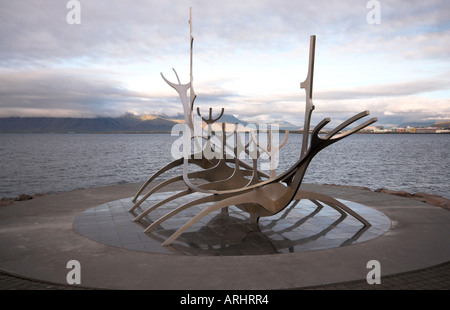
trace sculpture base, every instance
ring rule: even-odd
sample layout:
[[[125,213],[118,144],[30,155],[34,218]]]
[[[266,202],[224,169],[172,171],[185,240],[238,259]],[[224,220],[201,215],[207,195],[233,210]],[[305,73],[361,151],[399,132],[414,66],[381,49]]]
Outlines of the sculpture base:
[[[346,205],[357,212],[371,223],[371,227],[365,227],[352,216],[343,216],[335,210],[325,205],[320,207],[308,200],[295,201],[283,211],[273,216],[260,218],[258,226],[250,222],[248,214],[235,207],[229,207],[228,212],[214,212],[192,226],[171,245],[165,247],[160,244],[205,207],[205,205],[193,207],[182,212],[166,221],[149,233],[144,233],[143,230],[154,221],[171,210],[195,198],[194,194],[167,204],[151,212],[138,223],[132,221],[135,216],[152,205],[174,194],[176,192],[164,192],[155,194],[133,213],[127,212],[132,205],[131,198],[122,199],[99,205],[83,212],[75,219],[73,226],[76,231],[93,240],[109,245],[126,249],[154,253],[186,255],[236,256],[245,255],[263,255],[301,252],[346,246],[376,238],[388,231],[391,226],[391,221],[386,215],[370,207],[357,203],[341,200]]]

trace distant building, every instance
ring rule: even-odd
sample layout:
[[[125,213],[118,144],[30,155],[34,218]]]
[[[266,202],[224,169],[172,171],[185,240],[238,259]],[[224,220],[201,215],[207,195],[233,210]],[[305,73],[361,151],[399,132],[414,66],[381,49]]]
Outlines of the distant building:
[[[390,127],[386,128],[385,126],[369,126],[362,130],[361,129],[361,133],[365,132],[366,133],[407,133],[405,134],[414,133],[450,133],[450,128],[429,127],[425,128],[417,128],[409,126],[405,128],[401,127]]]
[[[417,133],[417,128],[412,127],[408,126],[405,130],[405,132],[412,133]]]
[[[374,126],[367,126],[367,127],[361,130],[360,132],[363,133],[363,132],[368,133],[374,132],[375,128]]]
[[[375,126],[375,128],[373,130],[374,133],[384,133],[392,131],[384,128],[386,127],[382,126]]]
[[[406,131],[406,129],[404,128],[392,128],[392,132],[397,133],[405,133]]]
[[[427,128],[418,128],[416,129],[416,133],[437,133],[435,132],[439,129],[434,127],[429,127]]]

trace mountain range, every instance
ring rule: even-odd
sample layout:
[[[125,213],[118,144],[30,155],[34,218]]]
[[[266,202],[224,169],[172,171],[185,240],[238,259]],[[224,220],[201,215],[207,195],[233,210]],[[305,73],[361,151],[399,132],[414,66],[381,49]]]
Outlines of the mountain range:
[[[123,132],[162,132],[169,131],[178,122],[157,117],[137,117],[131,114],[118,117],[76,118],[31,117],[14,117],[0,118],[0,133],[100,133]]]
[[[450,121],[433,122],[433,121],[424,121],[420,122],[415,122],[403,123],[397,126],[401,128],[412,127],[417,127],[415,128],[424,127],[432,127],[449,128],[450,126]]]
[[[182,115],[171,117],[163,115],[150,115],[138,116],[131,114],[126,114],[119,117],[76,118],[33,117],[12,117],[0,118],[0,133],[118,133],[151,132],[170,132],[176,123],[183,123],[184,119]],[[420,123],[421,126],[417,126],[419,123],[402,124],[398,127],[404,127],[408,126],[415,127],[425,127],[429,126],[446,127],[450,127],[450,122],[442,122],[440,123]],[[250,123],[240,120],[232,115],[224,114],[219,121],[233,124],[238,123],[245,126]],[[286,129],[291,131],[300,129],[299,127],[287,122],[280,121],[273,124],[278,124],[280,129]]]
[[[178,115],[173,117],[169,117],[164,115],[150,115],[138,116],[131,114],[126,114],[119,117],[74,118],[35,117],[12,117],[0,118],[0,133],[118,133],[151,132],[170,132],[175,124],[184,122],[183,116]],[[240,120],[234,116],[224,114],[220,120],[221,122],[232,123],[248,124],[247,122]],[[287,128],[282,129],[298,130],[299,128],[294,125],[287,123],[283,123]]]

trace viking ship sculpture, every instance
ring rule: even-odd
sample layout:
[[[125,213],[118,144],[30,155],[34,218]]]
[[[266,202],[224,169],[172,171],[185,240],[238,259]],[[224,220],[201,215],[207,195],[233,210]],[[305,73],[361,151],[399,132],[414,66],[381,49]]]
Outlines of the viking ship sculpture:
[[[268,154],[271,161],[282,146],[286,144],[288,136],[287,130],[282,143],[278,145],[273,144],[271,138],[273,133],[269,131],[267,145],[259,141],[255,132],[250,132],[248,143],[243,142],[236,125],[230,134],[226,129],[225,123],[220,124],[221,130],[213,130],[212,125],[218,122],[224,113],[224,108],[216,117],[212,117],[212,108],[209,109],[209,118],[204,118],[197,107],[197,114],[206,126],[207,135],[202,137],[204,143],[195,136],[194,107],[196,96],[193,85],[193,52],[192,13],[191,9],[190,20],[190,82],[183,85],[174,69],[178,84],[171,82],[161,73],[162,78],[177,91],[183,105],[185,126],[198,151],[173,161],[152,175],[143,185],[132,199],[133,205],[129,211],[134,213],[139,208],[142,212],[133,220],[139,222],[152,211],[176,199],[196,193],[202,193],[201,197],[180,205],[150,224],[143,232],[150,232],[156,227],[177,214],[193,206],[204,205],[204,209],[181,227],[161,245],[169,245],[200,219],[217,210],[226,211],[228,207],[234,206],[248,213],[250,222],[257,224],[260,217],[272,216],[285,209],[294,201],[308,199],[320,206],[326,205],[338,211],[344,216],[350,215],[357,219],[365,227],[372,226],[369,222],[353,210],[334,198],[323,194],[300,190],[303,179],[310,162],[321,150],[334,143],[359,131],[377,120],[373,118],[349,130],[344,131],[352,124],[368,115],[369,111],[364,111],[348,119],[324,136],[319,136],[320,131],[331,121],[327,117],[316,125],[310,136],[310,122],[314,106],[312,101],[315,46],[315,36],[310,37],[309,67],[307,77],[300,87],[306,91],[306,103],[302,145],[298,161],[287,170],[277,175],[273,168],[268,174],[257,168],[263,154]],[[183,182],[185,188],[143,210],[139,206],[152,195],[159,191],[163,191],[167,186],[176,182]],[[158,177],[170,170],[181,166],[183,167],[183,173],[153,186],[146,194],[141,195]],[[241,151],[251,156],[252,165],[240,159]],[[226,141],[233,137],[235,142],[232,148]],[[220,141],[219,145],[212,143],[213,139]],[[211,158],[211,151],[218,155]],[[197,170],[193,172],[191,166],[196,166]]]

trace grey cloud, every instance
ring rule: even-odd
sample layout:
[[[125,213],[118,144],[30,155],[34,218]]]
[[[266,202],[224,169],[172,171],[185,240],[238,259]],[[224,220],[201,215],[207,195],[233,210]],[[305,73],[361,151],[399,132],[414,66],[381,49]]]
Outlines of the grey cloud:
[[[81,25],[69,25],[66,21],[66,16],[69,11],[66,7],[66,1],[55,0],[31,1],[3,1],[0,5],[0,23],[2,30],[0,37],[2,67],[10,62],[14,65],[23,62],[55,61],[80,57],[100,58],[117,57],[132,57],[136,54],[141,55],[156,53],[158,48],[163,48],[161,43],[164,38],[164,45],[169,46],[176,41],[180,41],[180,31],[175,27],[174,16],[179,20],[184,20],[186,15],[182,17],[178,16],[176,10],[165,1],[81,1]]]
[[[174,109],[180,105],[170,98],[156,97],[151,97],[125,89],[120,83],[112,79],[95,77],[91,77],[92,71],[29,70],[10,73],[0,73],[0,106],[3,111],[7,111],[8,116],[14,115],[14,111],[22,113],[27,110],[40,115],[48,115],[67,116],[74,115],[83,117],[104,116],[112,116],[139,109],[149,111],[158,110],[157,106],[164,102],[167,110]]]
[[[301,42],[312,33],[324,38],[327,45],[345,50],[356,47],[365,51],[375,48],[381,42],[391,44],[390,50],[398,49],[402,37],[419,25],[430,33],[439,33],[449,29],[448,19],[443,18],[450,8],[445,1],[412,1],[407,3],[400,1],[382,2],[383,23],[377,27],[371,27],[364,21],[368,11],[364,1],[331,1],[327,0],[305,1],[286,0],[274,1],[265,0],[253,1],[217,1],[193,0],[188,2],[135,0],[131,1],[109,0],[81,1],[81,25],[68,25],[66,21],[66,0],[31,0],[27,1],[3,1],[0,5],[0,23],[2,30],[0,39],[2,66],[15,65],[21,62],[51,62],[80,57],[100,60],[136,57],[155,57],[170,54],[184,53],[188,38],[188,6],[194,6],[194,34],[199,40],[201,49],[202,44],[211,47],[205,42],[214,42],[216,50],[263,49],[288,48]],[[443,53],[445,41],[438,41],[438,47],[423,53]]]
[[[181,111],[178,97],[152,97],[127,90],[116,80],[103,73],[86,69],[91,66],[138,61],[168,57],[175,60],[188,55],[188,7],[193,6],[196,56],[213,54],[225,58],[236,53],[258,50],[269,54],[271,49],[293,50],[304,43],[311,33],[320,36],[320,51],[337,52],[336,57],[350,52],[356,54],[385,54],[388,60],[405,57],[420,60],[430,56],[448,60],[449,41],[448,1],[382,1],[382,24],[375,26],[366,24],[366,1],[357,0],[347,1],[318,0],[314,1],[282,0],[221,1],[201,0],[184,1],[104,0],[80,0],[82,7],[81,25],[67,25],[66,20],[66,0],[29,0],[25,1],[0,1],[0,8],[0,73],[0,108],[4,111],[37,108],[43,110],[62,109],[86,115],[110,114],[128,111],[162,112],[173,115]],[[324,90],[315,92],[315,97],[323,100],[366,99],[374,97],[402,96],[445,89],[449,79],[437,79],[408,82],[349,90],[332,91]],[[240,113],[244,110],[249,115],[265,114],[278,116],[291,111],[281,104],[277,105],[279,112],[273,109],[274,100],[267,98],[259,102],[268,108],[252,110],[244,97],[225,89],[199,92],[198,103],[208,107],[218,101],[225,102],[230,112]],[[300,97],[287,95],[277,101],[298,102]],[[63,69],[68,67],[85,67],[79,70]]]
[[[450,82],[448,78],[449,77],[441,76],[437,78],[414,81],[387,84],[383,85],[373,85],[369,87],[362,87],[358,89],[350,90],[324,90],[315,92],[315,97],[325,100],[341,100],[369,98],[388,97],[406,96],[419,94],[423,93],[450,89]]]

